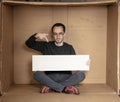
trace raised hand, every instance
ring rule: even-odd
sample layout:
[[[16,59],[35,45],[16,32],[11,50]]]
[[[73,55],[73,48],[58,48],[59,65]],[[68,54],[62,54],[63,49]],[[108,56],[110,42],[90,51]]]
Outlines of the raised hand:
[[[44,33],[37,33],[35,36],[37,40],[42,40],[48,42],[49,42],[48,37],[47,38],[48,34]]]

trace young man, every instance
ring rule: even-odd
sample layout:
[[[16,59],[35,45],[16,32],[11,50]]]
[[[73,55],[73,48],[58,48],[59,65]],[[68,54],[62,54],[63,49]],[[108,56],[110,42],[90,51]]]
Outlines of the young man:
[[[48,35],[49,34],[41,33],[37,33],[33,35],[26,41],[26,45],[31,48],[35,50],[39,51],[44,55],[75,55],[75,52],[73,46],[69,44],[65,42],[64,43],[65,31],[65,26],[61,23],[57,23],[53,25],[51,29],[52,33],[52,34],[54,41],[49,41],[47,37]],[[39,71],[36,71],[34,74],[34,78],[39,82],[43,84],[44,86],[41,91],[41,93],[47,93],[51,91],[51,90],[57,92],[70,93],[75,94],[79,94],[79,89],[76,87],[75,86],[76,84],[84,80],[85,78],[85,74],[83,72],[79,71],[73,74],[72,75],[71,71],[47,71],[43,72]],[[39,39],[40,41],[37,40]]]

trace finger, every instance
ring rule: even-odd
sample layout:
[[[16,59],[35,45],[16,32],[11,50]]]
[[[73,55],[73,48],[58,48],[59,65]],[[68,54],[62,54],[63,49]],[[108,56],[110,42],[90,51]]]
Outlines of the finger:
[[[48,34],[45,35],[48,36]]]
[[[48,39],[46,35],[45,39],[48,43],[49,41]]]
[[[43,33],[43,36],[48,36],[48,34],[47,33]]]
[[[90,66],[90,60],[88,60],[86,64],[88,66]]]

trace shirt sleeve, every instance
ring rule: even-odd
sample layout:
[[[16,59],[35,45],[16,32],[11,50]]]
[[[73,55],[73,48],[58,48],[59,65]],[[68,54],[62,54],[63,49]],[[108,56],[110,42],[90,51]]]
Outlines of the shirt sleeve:
[[[71,44],[70,54],[72,55],[76,55],[76,53],[72,45]]]
[[[36,40],[35,36],[36,34],[33,35],[29,37],[31,38],[28,38],[28,39],[25,43],[29,48],[39,51],[43,53],[45,48],[46,42],[42,41],[37,42],[39,41],[34,41]]]

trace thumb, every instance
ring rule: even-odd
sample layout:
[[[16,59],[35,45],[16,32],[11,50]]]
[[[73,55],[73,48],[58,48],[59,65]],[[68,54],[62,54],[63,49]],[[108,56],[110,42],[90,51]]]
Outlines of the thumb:
[[[48,34],[46,34],[45,39],[48,43],[49,42],[48,37],[47,39]]]

